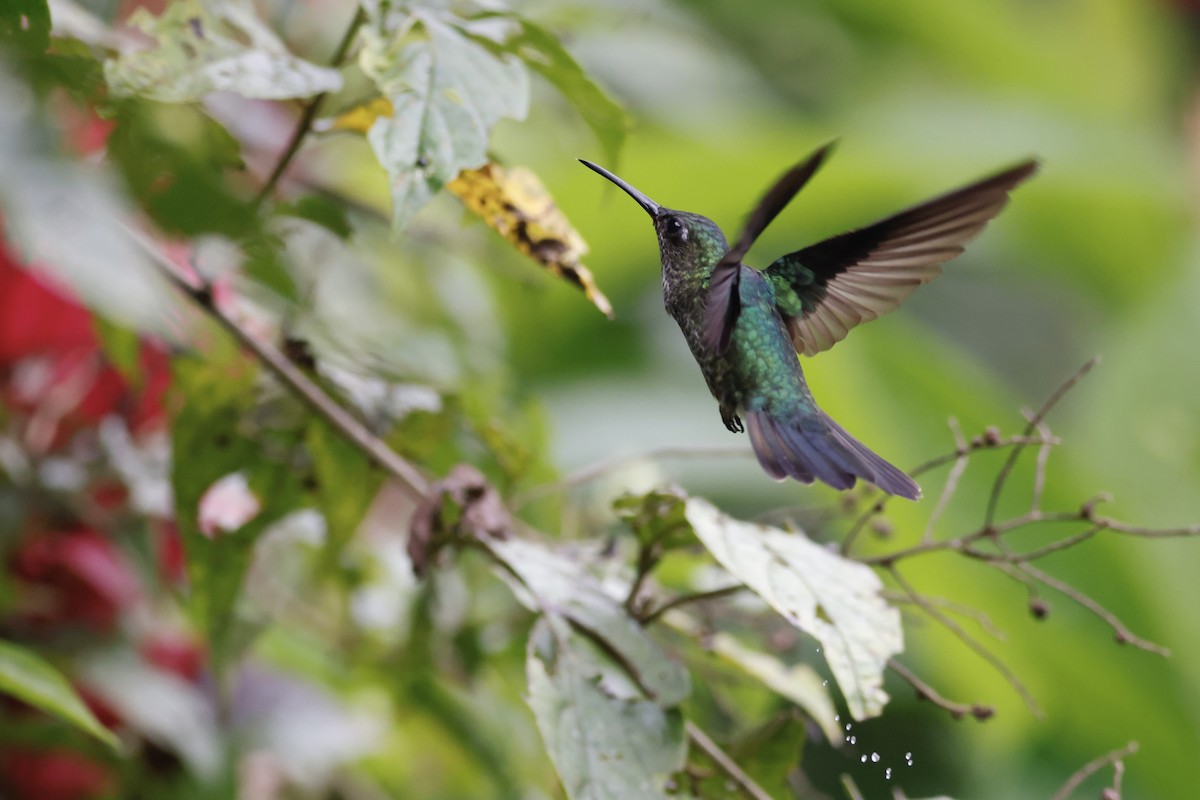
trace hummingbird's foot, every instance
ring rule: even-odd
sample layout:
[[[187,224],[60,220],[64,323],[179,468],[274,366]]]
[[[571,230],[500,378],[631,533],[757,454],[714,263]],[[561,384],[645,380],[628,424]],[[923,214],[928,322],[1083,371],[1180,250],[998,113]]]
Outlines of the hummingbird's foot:
[[[729,431],[736,433],[744,432],[744,427],[742,422],[738,416],[734,413],[729,413],[722,410],[722,420]]]

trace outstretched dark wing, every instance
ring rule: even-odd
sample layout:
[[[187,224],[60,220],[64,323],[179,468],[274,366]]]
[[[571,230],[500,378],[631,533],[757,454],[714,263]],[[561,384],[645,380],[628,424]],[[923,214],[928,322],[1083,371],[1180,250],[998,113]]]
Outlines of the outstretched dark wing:
[[[793,167],[779,179],[763,197],[747,219],[743,231],[736,244],[718,262],[710,278],[704,321],[704,343],[719,355],[726,351],[740,310],[739,281],[741,261],[757,238],[815,173],[833,146],[832,142],[820,148],[806,159]]]
[[[857,230],[847,232],[779,258],[763,272],[775,288],[777,303],[798,352],[808,356],[832,347],[859,323],[872,320],[896,308],[909,294],[941,273],[941,265],[961,253],[965,245],[1006,205],[1009,192],[1036,171],[1037,163],[1032,160]]]

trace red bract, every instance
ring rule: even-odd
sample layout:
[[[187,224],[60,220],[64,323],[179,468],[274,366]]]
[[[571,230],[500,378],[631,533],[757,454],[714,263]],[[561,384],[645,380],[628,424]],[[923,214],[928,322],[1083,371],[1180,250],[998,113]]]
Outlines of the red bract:
[[[121,612],[141,597],[141,590],[136,575],[113,544],[98,533],[88,528],[74,531],[37,533],[26,538],[18,547],[12,561],[13,574],[33,586],[37,605],[26,614],[30,621],[49,625],[71,623],[102,630],[111,629]]]
[[[0,795],[9,800],[83,800],[111,796],[115,783],[115,775],[106,767],[69,750],[37,750],[9,747],[0,756]]]
[[[36,454],[60,447],[78,430],[91,426],[110,414],[122,414],[133,431],[164,423],[162,400],[171,379],[166,351],[156,343],[142,341],[139,352],[140,381],[134,386],[106,359],[90,312],[72,298],[66,290],[56,287],[40,275],[22,268],[13,254],[0,239],[0,400],[25,418],[22,434],[23,444]]]
[[[203,670],[206,658],[205,652],[194,639],[180,632],[160,632],[152,636],[139,647],[143,659],[163,670],[179,676],[193,683],[198,680]]]
[[[62,291],[51,287],[40,277],[20,267],[19,262],[4,242],[0,239],[0,366],[5,366],[22,358],[34,355],[69,352],[81,348],[95,350],[98,345],[90,314]]]

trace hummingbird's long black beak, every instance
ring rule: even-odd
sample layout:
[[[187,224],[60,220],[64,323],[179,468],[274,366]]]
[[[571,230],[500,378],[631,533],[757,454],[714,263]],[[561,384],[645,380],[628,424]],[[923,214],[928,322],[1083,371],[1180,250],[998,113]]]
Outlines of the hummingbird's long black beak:
[[[611,181],[633,198],[652,218],[656,218],[660,210],[660,206],[644,194],[622,179],[600,166],[583,159],[578,159],[582,164]]]

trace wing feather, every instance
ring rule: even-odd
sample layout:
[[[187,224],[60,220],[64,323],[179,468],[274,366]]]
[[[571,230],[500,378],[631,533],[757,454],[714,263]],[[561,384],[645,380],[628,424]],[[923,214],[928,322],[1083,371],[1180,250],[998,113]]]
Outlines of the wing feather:
[[[941,274],[943,264],[960,254],[968,242],[1006,206],[1009,192],[1035,172],[1038,164],[1031,160],[865,227],[845,233],[781,257],[764,271],[776,289],[777,301],[799,353],[809,355],[832,347],[855,326],[878,317],[896,308],[917,288]]]

